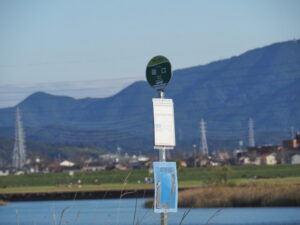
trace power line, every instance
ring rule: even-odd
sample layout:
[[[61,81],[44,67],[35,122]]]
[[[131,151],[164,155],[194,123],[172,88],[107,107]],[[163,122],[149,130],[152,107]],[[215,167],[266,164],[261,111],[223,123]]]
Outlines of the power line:
[[[133,80],[141,81],[141,78],[145,78],[143,77],[123,77],[125,78],[105,79],[90,80],[70,81],[55,82],[43,83],[38,83],[35,85],[43,86],[41,85],[50,84],[56,84],[71,83],[75,84],[76,83],[88,82],[94,84],[92,83],[99,82],[107,82],[111,83],[111,88],[115,83],[116,85],[116,81],[121,81],[135,79]],[[282,73],[286,77],[287,73],[300,71],[299,67],[298,69],[285,69],[281,71],[271,72],[255,73],[255,74],[260,76],[261,77],[265,77],[262,75],[267,75],[271,74],[273,75]],[[263,66],[255,66],[255,68],[260,67],[269,68],[267,67],[274,68],[275,65],[276,66],[289,65],[294,64],[298,66],[300,65],[300,61],[296,61],[288,63],[275,64]],[[250,75],[248,74],[252,72],[249,72],[245,75],[233,75],[236,73],[230,73],[232,74],[226,76],[226,80],[239,78]],[[246,67],[242,67],[233,69],[227,69],[223,71],[225,72],[236,72],[240,70],[240,68],[250,68],[245,66]],[[73,90],[71,89],[67,89],[63,88],[65,89],[60,89],[50,90],[52,91],[56,91]],[[189,79],[187,79],[180,81],[183,83],[189,83]],[[224,72],[223,74],[219,69],[219,76],[224,76]],[[79,88],[77,89],[72,89],[75,90],[82,90],[87,88]],[[0,93],[7,93],[7,91],[1,91]],[[204,78],[199,75],[198,74],[199,78]],[[208,71],[203,71],[207,74]],[[201,74],[201,71],[196,73]],[[1,86],[3,87],[5,85],[0,85]],[[13,85],[8,85],[11,86],[15,86]],[[281,79],[284,80],[286,79]]]

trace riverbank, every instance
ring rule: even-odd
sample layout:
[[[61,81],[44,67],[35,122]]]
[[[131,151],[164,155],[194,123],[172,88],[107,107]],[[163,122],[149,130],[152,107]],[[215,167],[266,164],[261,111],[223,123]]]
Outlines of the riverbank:
[[[28,188],[18,188],[3,190],[1,190],[0,195],[0,199],[7,201],[32,201],[55,200],[72,200],[95,199],[110,199],[133,198],[152,198],[154,195],[153,183],[152,185],[141,185],[143,186],[132,185],[121,187],[123,186],[118,186],[118,187],[114,185],[110,186],[107,185],[103,187],[95,186],[80,186],[82,187],[75,186],[67,188],[44,187],[32,187],[32,189]],[[182,186],[184,187],[179,187],[179,191],[184,191],[190,189],[196,188],[196,186]]]
[[[131,189],[125,188],[127,189],[115,190],[79,190],[75,191],[74,190],[47,192],[36,192],[4,193],[0,193],[0,199],[11,202],[14,201],[33,201],[56,200],[71,200],[104,199],[110,199],[133,198],[146,198],[153,197],[153,189]]]
[[[4,177],[0,177],[0,199],[7,201],[25,201],[48,200],[89,199],[130,198],[153,197],[153,184],[147,184],[142,182],[145,177],[152,177],[148,170],[134,170],[130,171],[112,171],[90,172],[76,172],[73,177],[66,173],[28,174],[17,176],[11,175]],[[268,189],[274,186],[296,184],[300,187],[300,165],[277,165],[275,166],[251,166],[204,168],[178,168],[179,191],[198,188],[199,190],[209,187],[220,187],[225,184],[229,187],[246,187],[262,185],[269,185]],[[197,194],[194,192],[192,196]],[[228,202],[227,198],[224,202]],[[201,196],[196,197],[201,199]],[[215,190],[217,192],[222,190]]]

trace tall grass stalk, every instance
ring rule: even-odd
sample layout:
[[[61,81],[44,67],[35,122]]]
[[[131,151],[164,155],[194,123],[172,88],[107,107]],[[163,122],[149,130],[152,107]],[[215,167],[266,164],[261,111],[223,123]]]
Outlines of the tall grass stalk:
[[[20,225],[20,220],[19,216],[18,209],[16,209],[16,215],[17,225]]]
[[[153,212],[154,208],[154,201],[151,202],[152,204],[142,217],[140,221],[140,223],[141,225],[143,220],[144,221],[151,220],[149,219],[154,217],[154,214],[152,213],[149,214],[149,212]]]
[[[210,216],[205,225],[208,225],[213,218],[218,216],[223,209],[219,209],[215,212],[214,213],[212,216]]]
[[[117,223],[115,224],[119,225],[120,208],[120,206],[122,197],[125,197],[123,196],[127,194],[122,192],[125,190],[125,186],[127,185],[128,179],[131,174],[131,172],[129,172],[125,178],[123,182],[123,183],[120,196],[118,206],[117,221]]]
[[[63,224],[62,223],[62,221],[65,211],[69,208],[71,207],[65,207],[62,211],[60,217],[59,225]]]
[[[135,206],[134,214],[133,221],[133,225],[135,225],[135,221],[137,209],[137,203],[138,199],[136,197]]]
[[[52,213],[53,225],[57,225],[56,216],[55,209],[52,208]]]
[[[182,224],[184,220],[190,212],[192,208],[189,208],[189,209],[185,211],[183,215],[179,224],[180,225]]]

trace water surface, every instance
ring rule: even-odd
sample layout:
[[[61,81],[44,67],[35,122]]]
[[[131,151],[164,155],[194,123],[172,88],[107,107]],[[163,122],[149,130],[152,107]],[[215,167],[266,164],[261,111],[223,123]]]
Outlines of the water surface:
[[[65,224],[80,225],[138,225],[147,225],[160,224],[160,215],[153,213],[153,209],[146,209],[142,207],[146,199],[112,199],[108,200],[82,200],[25,202],[14,202],[10,203],[6,206],[0,207],[0,225],[61,225]],[[205,209],[192,209],[182,222],[182,225],[205,225],[209,221],[209,225],[290,225],[300,225],[300,207],[287,207],[283,208],[277,207],[271,208],[245,208]],[[179,209],[178,213],[170,213],[168,216],[168,225],[179,225],[184,214],[189,209]]]

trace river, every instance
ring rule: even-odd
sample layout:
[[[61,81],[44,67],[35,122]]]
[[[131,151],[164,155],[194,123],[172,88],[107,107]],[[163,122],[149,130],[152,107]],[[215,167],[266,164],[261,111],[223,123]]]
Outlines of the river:
[[[149,225],[160,224],[160,214],[153,214],[153,209],[146,209],[142,207],[146,199],[111,199],[109,200],[87,200],[47,201],[25,202],[12,202],[5,206],[0,207],[0,225],[7,225],[76,225]],[[207,224],[214,225],[290,225],[300,225],[300,207],[286,207],[282,208],[276,207],[270,208],[250,208],[200,209],[192,209],[188,212],[188,209],[179,209],[177,213],[168,214],[168,225],[179,225],[186,212],[187,215],[182,222],[182,225],[203,225]]]

